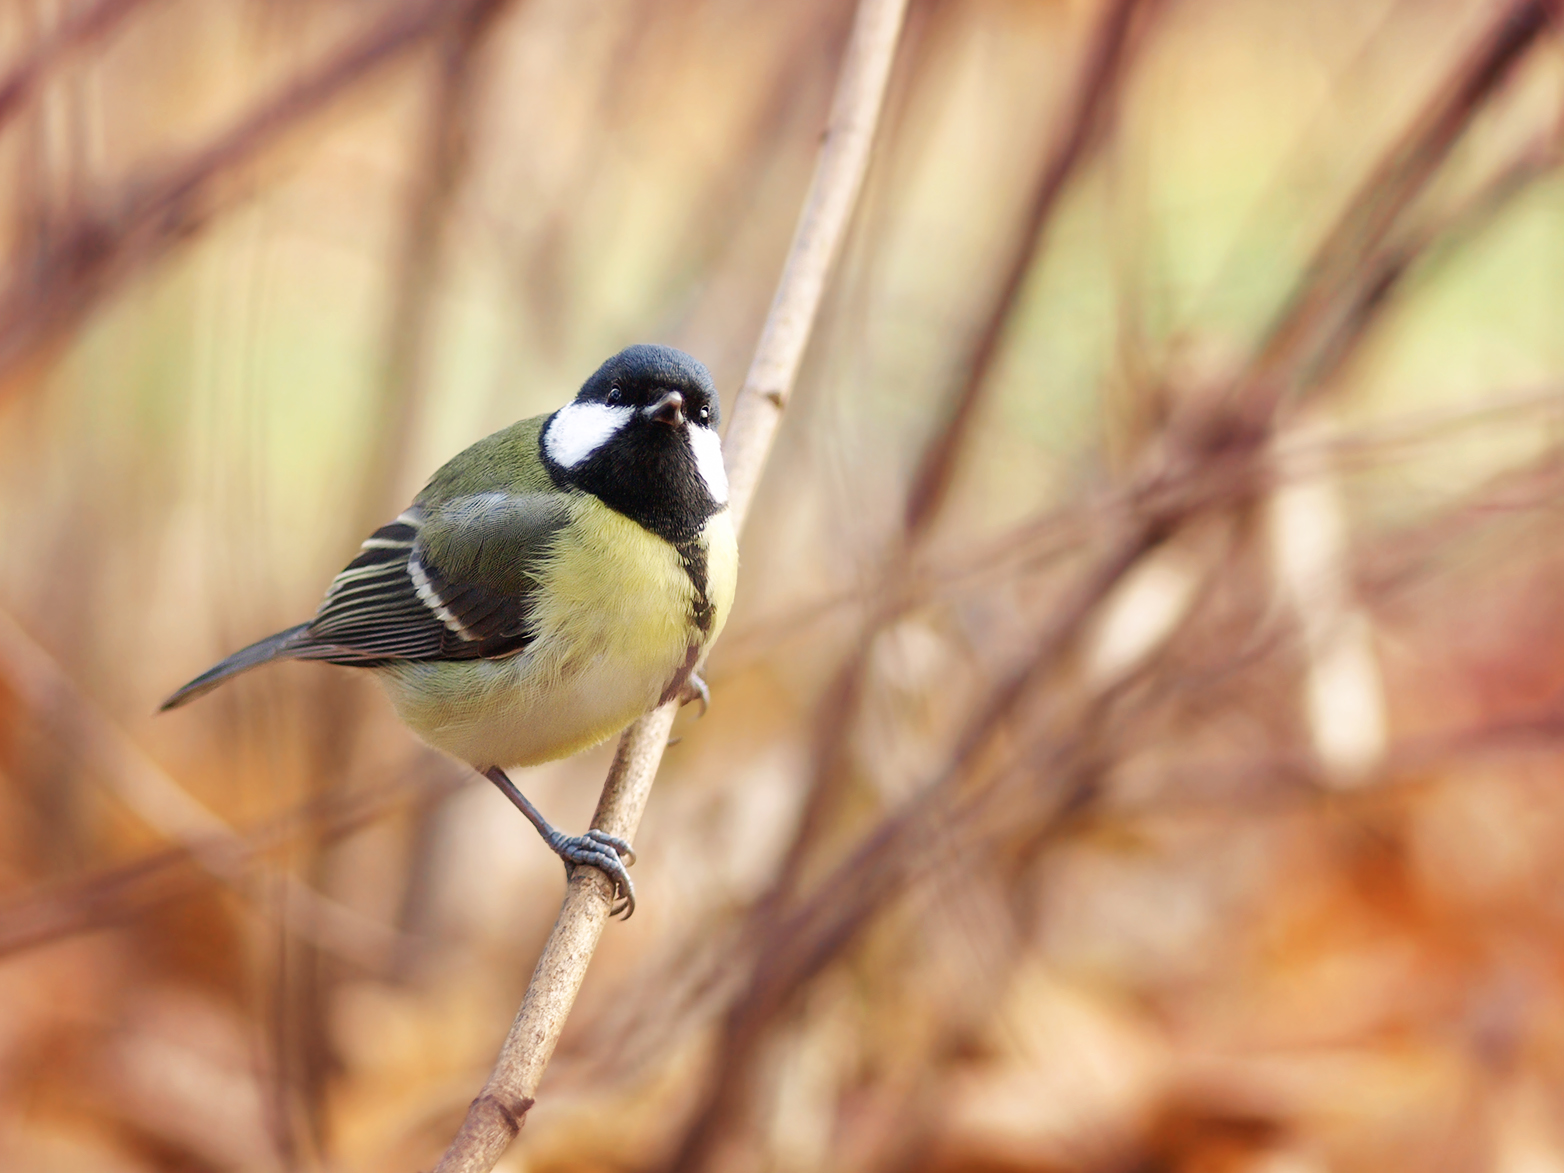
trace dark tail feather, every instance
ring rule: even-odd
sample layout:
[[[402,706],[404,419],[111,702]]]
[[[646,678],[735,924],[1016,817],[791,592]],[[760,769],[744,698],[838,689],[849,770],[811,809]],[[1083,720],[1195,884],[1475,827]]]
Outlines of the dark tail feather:
[[[175,708],[210,691],[228,678],[275,659],[288,657],[292,651],[302,643],[308,624],[302,624],[278,633],[240,650],[186,684],[163,702],[160,712]]]

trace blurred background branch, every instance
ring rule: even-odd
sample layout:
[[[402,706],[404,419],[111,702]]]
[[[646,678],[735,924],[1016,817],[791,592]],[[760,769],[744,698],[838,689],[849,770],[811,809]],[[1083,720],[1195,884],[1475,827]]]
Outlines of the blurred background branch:
[[[304,120],[315,117],[369,75],[451,25],[482,27],[493,0],[409,0],[331,53],[321,64],[289,81],[203,145],[170,162],[159,163],[129,180],[120,191],[106,194],[51,231],[49,238],[27,242],[34,253],[0,292],[0,378],[62,334],[123,281],[196,232],[235,198],[232,175]],[[69,25],[56,38],[81,39],[105,23],[84,18]]]

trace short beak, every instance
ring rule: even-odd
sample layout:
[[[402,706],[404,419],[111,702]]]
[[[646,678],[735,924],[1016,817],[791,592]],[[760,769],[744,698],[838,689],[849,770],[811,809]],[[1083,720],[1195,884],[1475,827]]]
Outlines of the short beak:
[[[645,413],[649,419],[676,427],[683,426],[686,422],[684,411],[684,398],[679,391],[670,391],[661,400],[645,409]]]

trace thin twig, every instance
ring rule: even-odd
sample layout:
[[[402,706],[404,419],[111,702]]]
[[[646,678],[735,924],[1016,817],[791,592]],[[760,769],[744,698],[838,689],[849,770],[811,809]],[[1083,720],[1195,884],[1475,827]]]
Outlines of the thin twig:
[[[792,892],[848,779],[847,756],[867,680],[872,650],[879,636],[917,603],[916,593],[908,591],[915,560],[954,483],[956,467],[971,438],[994,382],[991,377],[1004,335],[1017,314],[1026,280],[1036,267],[1052,217],[1070,181],[1093,156],[1110,131],[1133,47],[1131,35],[1141,30],[1160,0],[1111,0],[1093,28],[1062,133],[1043,158],[1002,278],[995,288],[948,399],[942,424],[929,434],[912,477],[898,537],[880,569],[878,585],[870,591],[878,606],[863,625],[855,645],[822,695],[815,739],[813,780],[791,843],[769,891],[758,901],[751,930],[763,936],[772,911]]]
[[[1310,376],[1312,392],[1326,392],[1350,356],[1359,351],[1367,332],[1386,316],[1384,311],[1411,277],[1435,266],[1438,261],[1460,251],[1461,246],[1499,220],[1506,208],[1540,181],[1554,175],[1564,163],[1564,124],[1560,124],[1518,153],[1457,206],[1404,233],[1390,235],[1388,242],[1363,261],[1351,302],[1319,343]]]
[[[60,21],[43,35],[0,76],[0,127],[4,126],[21,108],[48,72],[60,59],[91,41],[106,34],[126,16],[147,0],[99,0]]]
[[[1316,250],[1292,296],[1276,316],[1253,360],[1234,386],[1234,398],[1254,421],[1265,427],[1276,410],[1306,386],[1316,386],[1321,361],[1340,357],[1331,347],[1341,320],[1361,310],[1363,281],[1384,280],[1379,268],[1369,264],[1411,205],[1421,195],[1470,124],[1548,29],[1557,5],[1556,0],[1516,0],[1505,9],[1471,51],[1465,55],[1420,114],[1367,175]]]
[[[737,398],[726,441],[731,508],[736,528],[741,528],[805,352],[828,276],[862,185],[906,0],[861,0],[814,175],[781,279],[744,385]]]
[[[747,378],[737,398],[725,446],[734,528],[741,529],[799,368],[834,261],[860,192],[907,0],[861,0],[841,71],[827,129],[790,252]],[[496,1065],[438,1167],[436,1173],[474,1173],[491,1169],[522,1126],[610,913],[613,886],[600,871],[579,867],[573,874],[560,913]],[[623,737],[592,826],[629,839],[637,828],[672,725],[677,704],[669,703],[640,719]]]
[[[999,347],[1016,311],[1028,275],[1034,270],[1049,222],[1070,180],[1091,156],[1110,128],[1133,46],[1133,36],[1162,0],[1111,0],[1092,31],[1085,60],[1063,133],[1041,168],[1012,256],[965,362],[961,380],[942,425],[936,431],[914,477],[905,508],[906,533],[917,536],[931,524],[947,494],[965,441],[981,408]]]
[[[187,239],[245,194],[224,182],[308,118],[321,113],[360,82],[491,0],[408,0],[343,45],[319,64],[278,87],[203,145],[155,173],[126,184],[123,189],[60,226],[47,251],[23,271],[10,273],[0,293],[0,395],[10,374],[66,332],[122,283]]]
[[[451,214],[472,169],[471,144],[475,92],[481,76],[480,55],[496,20],[509,8],[512,0],[475,0],[451,26],[444,39],[423,138],[412,166],[412,183],[404,219],[385,339],[380,398],[373,425],[380,430],[367,447],[374,455],[363,477],[353,533],[370,532],[384,522],[383,512],[397,499],[398,481],[406,469],[421,415],[430,364],[434,314],[449,246]]]
[[[285,911],[289,930],[373,973],[383,967],[399,945],[396,931],[334,901],[289,873],[281,878],[286,910],[268,909],[268,901],[248,864],[249,846],[228,823],[184,789],[78,687],[61,665],[29,636],[6,612],[0,609],[0,668],[10,684],[39,717],[68,727],[71,751],[93,766],[115,796],[153,830],[177,844],[207,873],[242,895],[264,913]]]
[[[210,886],[213,873],[190,865],[199,855],[231,851],[231,867],[254,872],[278,851],[305,837],[324,842],[339,840],[411,804],[435,802],[476,783],[470,770],[431,770],[411,766],[392,772],[388,783],[369,789],[328,793],[296,805],[255,827],[213,835],[184,837],[174,846],[82,876],[26,891],[0,905],[0,958],[81,934],[122,925],[139,914],[164,902],[188,897]]]

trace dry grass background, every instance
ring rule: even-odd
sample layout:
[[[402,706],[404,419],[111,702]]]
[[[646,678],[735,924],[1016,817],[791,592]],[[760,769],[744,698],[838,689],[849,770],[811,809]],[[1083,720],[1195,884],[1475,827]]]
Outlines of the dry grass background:
[[[740,605],[711,663],[712,714],[681,724],[638,840],[638,916],[609,930],[527,1126],[501,1168],[1268,1173],[1564,1169],[1564,794],[1560,792],[1564,443],[1564,59],[1543,0],[913,0],[864,202],[744,541]],[[852,6],[743,0],[9,0],[0,19],[0,643],[0,1169],[405,1171],[431,1167],[487,1071],[557,908],[561,869],[499,795],[411,741],[370,683],[346,670],[282,665],[156,720],[156,701],[225,651],[307,615],[364,530],[396,512],[434,466],[476,436],[561,403],[604,355],[633,340],[670,341],[704,358],[729,396],[741,380],[807,180]],[[585,825],[609,749],[529,772],[525,787],[563,826]]]

